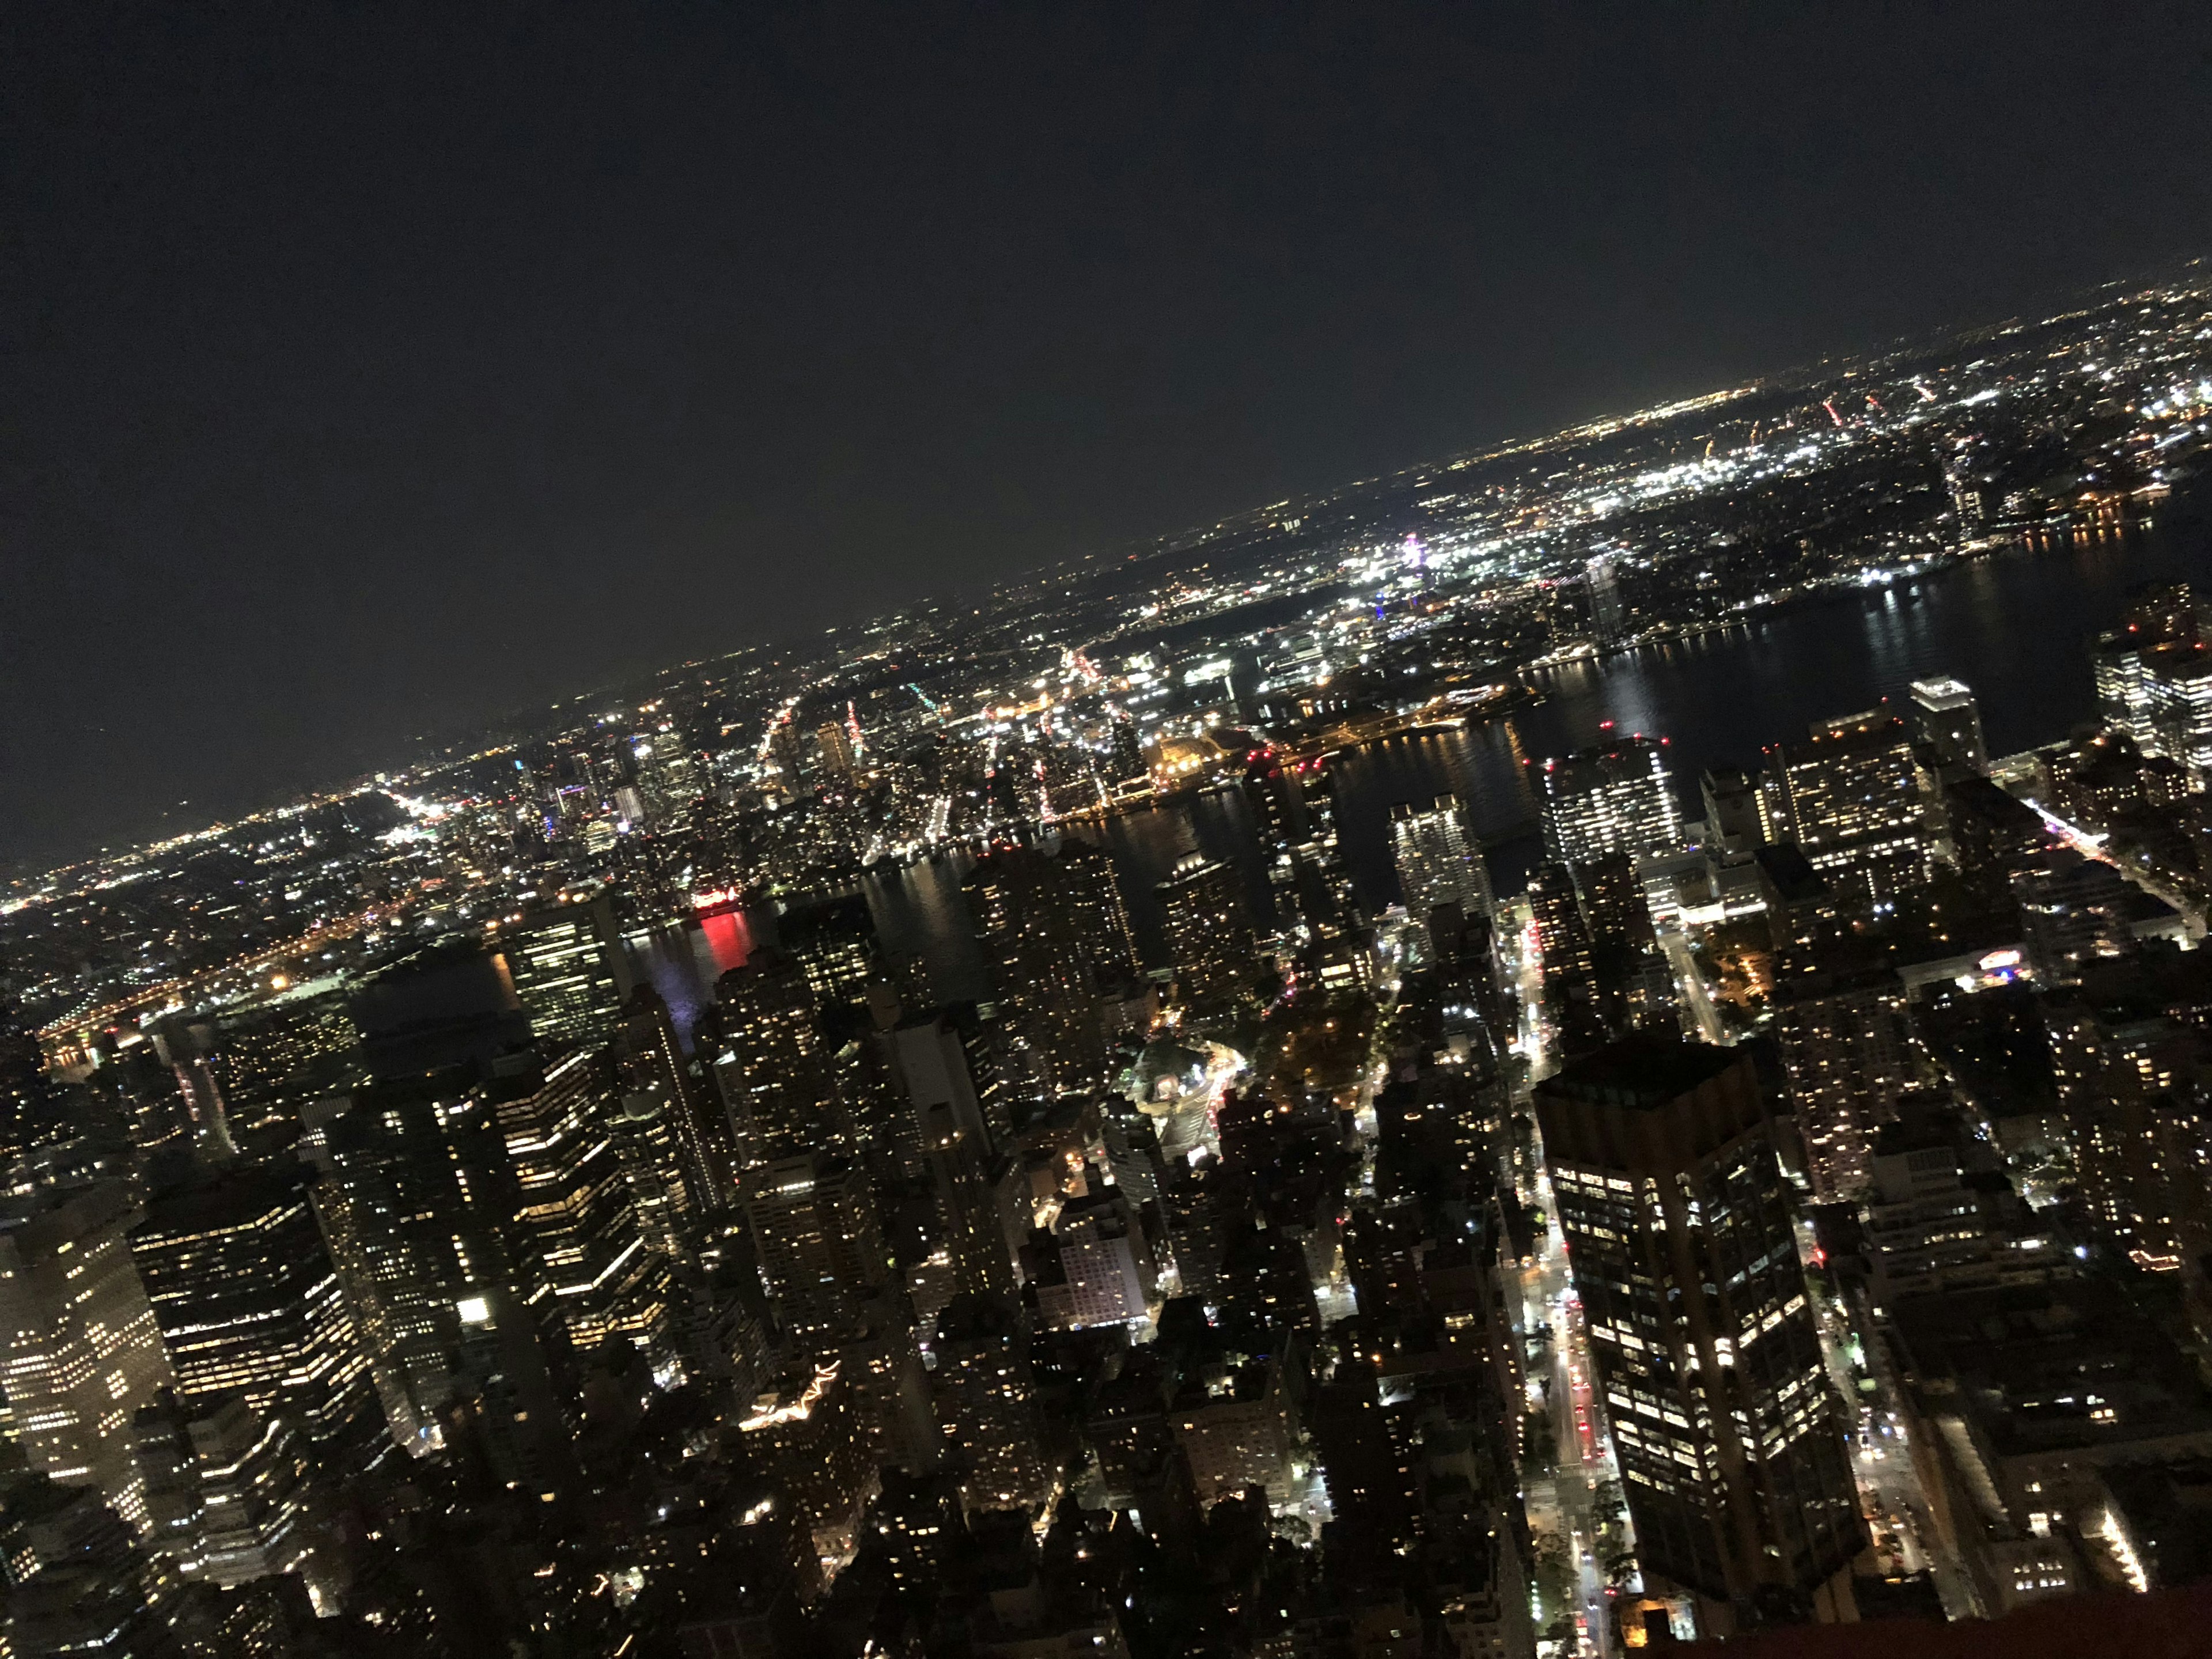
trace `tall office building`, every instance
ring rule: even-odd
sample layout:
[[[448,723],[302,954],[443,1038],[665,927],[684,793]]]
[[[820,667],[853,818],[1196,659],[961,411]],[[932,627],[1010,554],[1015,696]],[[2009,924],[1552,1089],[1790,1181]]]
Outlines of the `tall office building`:
[[[1835,966],[1818,972],[1779,972],[1770,996],[1777,1038],[1814,1196],[1822,1202],[1859,1198],[1869,1180],[1871,1149],[1880,1127],[1895,1116],[1898,1102],[1920,1081],[1905,988],[1893,968],[1877,965],[1856,969]]]
[[[156,1200],[131,1236],[131,1250],[158,1324],[180,1401],[191,1407],[235,1392],[259,1413],[281,1413],[302,1429],[320,1463],[337,1473],[374,1462],[389,1444],[348,1301],[300,1176],[281,1168],[258,1164],[227,1171]]]
[[[1495,907],[1487,869],[1480,843],[1470,833],[1462,804],[1457,796],[1439,795],[1427,810],[1418,810],[1409,802],[1395,803],[1389,811],[1394,860],[1401,894],[1410,917],[1424,924],[1438,904],[1456,903],[1463,915],[1490,917]]]
[[[611,1338],[627,1338],[664,1376],[672,1370],[675,1344],[668,1266],[658,1252],[647,1249],[612,1137],[611,1082],[599,1053],[572,1049],[541,1062],[529,1055],[502,1064],[489,1089],[519,1196],[508,1249],[514,1261],[512,1284],[524,1306],[564,1328],[575,1351],[587,1354]],[[501,1312],[497,1303],[473,1305],[465,1316],[480,1323]]]
[[[1604,996],[1596,975],[1595,947],[1570,866],[1547,860],[1533,875],[1529,888],[1531,912],[1538,945],[1543,1005],[1562,1054],[1571,1057],[1591,1051],[1618,1035],[1618,1012]]]
[[[801,964],[775,946],[755,950],[743,965],[723,975],[716,988],[720,1048],[714,1067],[741,1159],[749,1165],[799,1155],[834,1143],[836,1135],[828,1116],[834,1096],[829,1058],[823,1052],[815,995]]]
[[[1664,741],[1638,735],[1602,742],[1568,757],[1545,760],[1539,772],[1547,856],[1570,864],[1608,853],[1624,853],[1633,858],[1678,845],[1681,838],[1680,814],[1666,760]]]
[[[1913,682],[1910,688],[1910,725],[1913,741],[1930,750],[1945,761],[1978,773],[1987,773],[1988,759],[1978,703],[1971,689],[1955,678],[1946,678]]]
[[[498,942],[508,979],[537,1037],[544,1042],[596,1048],[613,1040],[632,982],[609,897],[602,893],[586,901],[543,910],[504,930]]]
[[[695,1082],[666,1003],[653,987],[641,984],[633,993],[625,1008],[615,1049],[621,1095],[625,1103],[640,1094],[652,1098],[675,1150],[690,1214],[702,1214],[721,1205],[731,1191],[735,1152],[729,1144],[725,1115],[708,1112],[700,1085]]]
[[[1187,1003],[1205,1004],[1225,1001],[1250,992],[1258,946],[1244,907],[1239,874],[1232,865],[1193,853],[1182,858],[1157,888],[1180,995]]]
[[[324,1176],[313,1194],[325,1240],[345,1287],[357,1337],[372,1361],[396,1436],[405,1441],[434,1437],[435,1419],[454,1398],[463,1308],[472,1299],[504,1294],[510,1267],[500,1233],[515,1207],[502,1138],[474,1066],[459,1066],[423,1075],[378,1079],[350,1093],[316,1103],[308,1114],[310,1155]]]
[[[139,1217],[122,1182],[105,1182],[60,1197],[49,1192],[21,1202],[0,1221],[0,1427],[34,1467],[61,1483],[96,1484],[119,1513],[135,1522],[141,1516],[131,1458],[131,1419],[168,1382],[168,1365],[149,1303],[131,1254],[126,1234]]]
[[[804,1156],[775,1163],[749,1173],[743,1205],[769,1300],[784,1330],[810,1350],[817,1350],[836,1333],[861,1300],[884,1288],[889,1279],[888,1256],[871,1182],[860,1165],[827,1158]]]
[[[781,912],[775,920],[776,943],[797,963],[821,1006],[845,1002],[859,1009],[866,1006],[868,983],[884,975],[883,950],[865,895],[853,893],[800,903]]]
[[[212,1403],[211,1409],[183,1425],[198,1479],[196,1562],[198,1576],[226,1589],[263,1578],[300,1571],[307,1560],[310,1465],[301,1435],[282,1414],[264,1416],[234,1396]]]
[[[1126,913],[1109,855],[1087,843],[1067,838],[1052,850],[1016,847],[994,852],[977,864],[963,884],[979,940],[993,968],[1000,1006],[1046,1084],[1063,1092],[1086,1091],[1104,1079],[1107,1036],[1100,1006],[1100,991],[1128,970],[1133,957]]]
[[[1717,1634],[1756,1614],[1850,1619],[1849,1566],[1864,1543],[1839,1403],[1827,1377],[1797,1254],[1786,1188],[1776,1161],[1753,1057],[1733,1050],[1634,1035],[1536,1085],[1535,1102],[1555,1202],[1613,1433],[1644,1573],[1697,1594]]]
[[[1927,861],[1923,844],[1925,812],[1909,728],[1884,708],[1813,724],[1805,742],[1785,746],[1778,757],[1791,832],[1808,862],[1839,892],[1850,891],[1869,903],[1885,904],[1924,879]]]

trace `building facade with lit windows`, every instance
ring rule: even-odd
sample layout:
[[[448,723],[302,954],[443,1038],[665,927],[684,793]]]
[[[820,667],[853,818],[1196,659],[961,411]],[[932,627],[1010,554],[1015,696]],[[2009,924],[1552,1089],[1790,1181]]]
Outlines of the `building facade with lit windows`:
[[[1051,1496],[1056,1474],[1048,1462],[1030,1358],[1030,1337],[1020,1304],[997,1296],[964,1294],[955,1297],[939,1315],[933,1350],[936,1363],[931,1383],[951,1471],[958,1480],[964,1508],[970,1516],[980,1510],[1036,1508]]]
[[[1407,801],[1393,805],[1389,819],[1394,861],[1403,901],[1411,918],[1424,922],[1438,905],[1455,903],[1464,915],[1490,916],[1494,908],[1492,890],[1480,842],[1469,831],[1463,803],[1455,795],[1439,795],[1427,809],[1418,809]]]
[[[629,1338],[663,1376],[672,1370],[674,1346],[668,1263],[646,1243],[620,1158],[611,1143],[611,1080],[599,1054],[569,1049],[541,1064],[533,1057],[501,1068],[490,1088],[520,1204],[511,1231],[516,1291],[524,1304],[563,1326],[577,1352],[587,1354],[612,1335]]]
[[[859,1301],[885,1286],[889,1279],[888,1259],[871,1183],[862,1166],[831,1158],[807,1156],[787,1159],[749,1172],[743,1206],[771,1304],[786,1333],[802,1344],[823,1342],[836,1331]]]
[[[302,1430],[320,1462],[337,1471],[374,1464],[390,1444],[344,1290],[299,1174],[275,1166],[259,1165],[229,1171],[158,1199],[131,1235],[131,1249],[160,1329],[180,1401],[191,1407],[234,1392],[258,1413],[282,1413]]]
[[[1537,769],[1547,856],[1570,865],[1608,854],[1625,854],[1632,858],[1679,845],[1682,836],[1680,812],[1667,762],[1664,741],[1638,734],[1592,745],[1568,757],[1547,759]]]
[[[1844,1439],[1844,1417],[1825,1368],[1753,1058],[1728,1049],[1637,1034],[1539,1083],[1535,1102],[1553,1189],[1645,1571],[1697,1594],[1715,1633],[1725,1634],[1743,1609],[1779,1602],[1824,1621],[1852,1617],[1846,1579],[1864,1539]]]
[[[595,1047],[612,1040],[632,987],[610,899],[603,893],[587,900],[543,910],[505,928],[497,944],[513,990],[539,1040]]]
[[[1944,760],[1978,773],[1987,773],[1988,758],[1978,702],[1970,687],[1954,678],[1915,681],[1910,686],[1910,712],[1912,738]]]
[[[1239,872],[1228,863],[1194,853],[1180,859],[1167,878],[1156,884],[1179,994],[1186,1003],[1219,1003],[1249,993],[1258,946],[1243,900]]]
[[[1908,994],[1896,971],[1885,965],[1854,970],[1778,974],[1770,999],[1776,1036],[1814,1195],[1822,1202],[1861,1197],[1870,1178],[1871,1149],[1881,1126],[1895,1116],[1897,1102],[1920,1080],[1918,1050],[1907,1015]]]
[[[1926,878],[1925,810],[1910,729],[1884,708],[1813,724],[1804,742],[1785,746],[1778,756],[1777,771],[1782,779],[1790,833],[1811,866],[1839,893],[1849,892],[1872,904],[1886,904]]]
[[[168,1382],[168,1366],[154,1315],[131,1253],[127,1234],[139,1215],[122,1182],[91,1186],[60,1199],[41,1194],[0,1222],[0,1426],[34,1468],[64,1484],[96,1484],[120,1514],[135,1522],[141,1515],[131,1453],[131,1417]]]

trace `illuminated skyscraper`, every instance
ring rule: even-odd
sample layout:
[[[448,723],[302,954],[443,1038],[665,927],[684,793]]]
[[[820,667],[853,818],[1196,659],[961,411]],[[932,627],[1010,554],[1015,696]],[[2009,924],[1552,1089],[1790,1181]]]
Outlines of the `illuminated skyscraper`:
[[[259,1413],[281,1413],[302,1429],[320,1463],[336,1472],[364,1467],[390,1445],[347,1299],[300,1177],[281,1168],[258,1164],[228,1171],[159,1199],[131,1236],[131,1247],[162,1337],[180,1401],[190,1407],[235,1392]]]
[[[1776,1163],[1752,1057],[1729,1049],[1638,1035],[1610,1047],[1536,1085],[1535,1103],[1557,1209],[1619,1455],[1644,1571],[1703,1597],[1708,1622],[1725,1633],[1737,1611],[1774,1603],[1827,1620],[1850,1617],[1849,1566],[1865,1542],[1844,1434],[1844,1415],[1827,1376],[1796,1249],[1786,1188]]]
[[[1923,799],[1912,755],[1912,736],[1902,720],[1881,708],[1812,725],[1806,742],[1784,747],[1778,760],[1792,835],[1809,863],[1839,892],[1852,891],[1868,902],[1886,904],[1926,876]]]
[[[1438,904],[1456,903],[1464,915],[1491,916],[1494,907],[1488,872],[1480,845],[1468,830],[1463,805],[1456,795],[1439,795],[1427,811],[1416,810],[1410,802],[1396,802],[1389,811],[1394,858],[1401,892],[1409,916],[1424,924]]]
[[[325,1176],[313,1191],[322,1229],[346,1289],[358,1339],[373,1362],[395,1431],[402,1438],[422,1437],[454,1396],[465,1305],[504,1294],[511,1270],[501,1235],[516,1206],[500,1128],[475,1066],[460,1066],[424,1075],[379,1079],[348,1095],[318,1102],[310,1113],[312,1156]]]
[[[598,1054],[570,1049],[540,1065],[532,1057],[503,1066],[490,1091],[520,1196],[509,1249],[519,1298],[542,1319],[560,1322],[577,1352],[588,1353],[611,1337],[627,1338],[664,1374],[670,1369],[675,1346],[667,1263],[645,1244],[623,1167],[611,1143],[612,1081]],[[485,1310],[472,1307],[465,1316],[482,1320]]]
[[[1601,554],[1585,562],[1585,578],[1589,593],[1593,640],[1602,649],[1619,642],[1626,629],[1626,615],[1614,561]]]
[[[1543,800],[1546,851],[1549,858],[1571,864],[1608,853],[1622,853],[1634,858],[1680,843],[1680,815],[1667,764],[1663,741],[1638,735],[1601,743],[1567,757],[1546,760],[1537,774]]]
[[[2212,646],[2200,643],[2169,645],[2142,653],[2141,686],[2151,741],[2144,745],[2148,752],[2166,756],[2182,765],[2199,784],[2212,775]]]
[[[2203,632],[2193,594],[2185,583],[2149,585],[2136,591],[2119,627],[2098,637],[2092,656],[2100,712],[2106,729],[2126,733],[2147,753],[2166,753],[2155,721],[2146,665],[2160,652],[2192,653]]]
[[[134,1522],[140,1514],[131,1452],[132,1414],[168,1382],[168,1365],[155,1318],[128,1246],[127,1231],[139,1218],[123,1182],[110,1181],[59,1197],[48,1193],[21,1202],[0,1224],[0,1426],[34,1467],[64,1483],[96,1483],[118,1511]]]
[[[613,1038],[630,989],[630,978],[610,901],[604,893],[586,902],[544,910],[504,931],[499,944],[514,992],[529,1018],[532,1033],[543,1042],[601,1047]]]

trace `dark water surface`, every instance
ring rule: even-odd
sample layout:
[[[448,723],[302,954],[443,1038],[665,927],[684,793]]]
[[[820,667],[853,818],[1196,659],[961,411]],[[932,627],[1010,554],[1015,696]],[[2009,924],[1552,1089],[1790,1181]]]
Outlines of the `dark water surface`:
[[[1462,732],[1390,739],[1335,759],[1340,840],[1359,900],[1372,910],[1397,898],[1386,829],[1391,804],[1451,792],[1468,802],[1501,892],[1520,885],[1534,857],[1536,805],[1525,763],[1596,741],[1605,725],[1666,738],[1684,805],[1696,815],[1698,772],[1717,763],[1759,764],[1763,746],[1802,736],[1809,721],[1905,699],[1913,679],[1955,676],[1977,693],[1990,755],[2006,755],[2057,738],[2094,713],[2088,637],[2113,622],[2136,584],[2179,579],[2212,588],[2212,551],[2202,519],[2176,515],[2169,526],[2087,534],[2052,551],[2007,551],[1919,580],[1789,611],[1727,634],[1544,672],[1533,679],[1547,700],[1504,720]],[[1241,794],[1231,789],[1110,821],[1096,832],[1118,859],[1142,953],[1153,966],[1165,962],[1153,886],[1183,854],[1198,850],[1237,862],[1261,904],[1266,878]],[[950,857],[865,884],[878,928],[891,950],[926,954],[938,996],[950,1000],[991,994],[958,891],[969,860]],[[639,961],[683,1017],[761,928],[655,939]]]

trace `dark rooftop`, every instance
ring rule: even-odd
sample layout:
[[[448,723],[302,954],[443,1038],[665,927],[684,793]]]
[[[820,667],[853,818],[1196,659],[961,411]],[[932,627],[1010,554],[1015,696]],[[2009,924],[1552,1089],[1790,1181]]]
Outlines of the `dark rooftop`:
[[[1575,1062],[1536,1085],[1539,1093],[1584,1103],[1644,1107],[1662,1106],[1748,1060],[1746,1056],[1729,1048],[1639,1032],[1620,1040]]]

